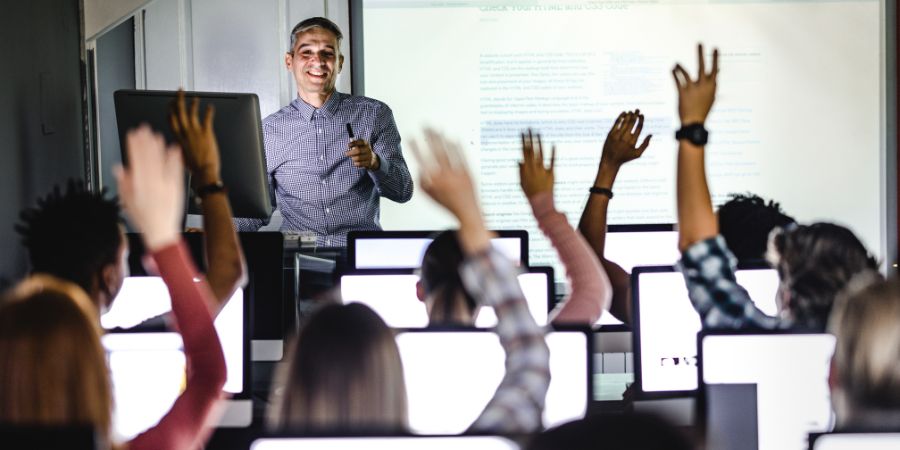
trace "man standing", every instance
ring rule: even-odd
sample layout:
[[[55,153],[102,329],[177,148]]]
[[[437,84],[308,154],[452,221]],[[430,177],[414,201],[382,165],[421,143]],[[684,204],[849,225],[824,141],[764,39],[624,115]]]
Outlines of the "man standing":
[[[390,108],[382,102],[369,98],[344,94],[335,90],[335,82],[344,60],[339,48],[343,36],[336,24],[322,17],[314,17],[301,22],[292,29],[290,50],[285,57],[286,68],[293,74],[299,96],[288,105],[263,120],[263,128],[269,181],[284,219],[281,229],[315,233],[318,246],[345,246],[347,232],[353,230],[379,230],[379,196],[401,203],[408,201],[412,196],[413,184],[400,148],[400,137]],[[237,219],[239,230],[256,230],[266,222],[258,219]]]

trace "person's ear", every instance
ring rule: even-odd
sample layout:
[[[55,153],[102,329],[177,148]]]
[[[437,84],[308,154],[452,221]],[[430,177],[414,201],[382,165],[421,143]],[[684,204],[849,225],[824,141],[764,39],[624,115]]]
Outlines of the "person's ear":
[[[337,72],[340,73],[342,69],[344,61],[344,57],[343,54],[340,54],[338,60],[338,65]]]
[[[289,52],[285,54],[285,66],[288,71],[292,70],[293,53]]]
[[[416,284],[416,295],[419,300],[423,302],[425,301],[425,294],[423,286],[421,281],[417,281]]]

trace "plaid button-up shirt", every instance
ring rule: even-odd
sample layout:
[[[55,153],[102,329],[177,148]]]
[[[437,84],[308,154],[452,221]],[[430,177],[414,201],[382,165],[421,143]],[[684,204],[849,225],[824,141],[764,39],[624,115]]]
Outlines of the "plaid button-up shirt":
[[[270,187],[284,219],[281,230],[308,231],[317,234],[317,244],[327,246],[345,246],[347,232],[351,230],[379,230],[379,196],[401,203],[411,199],[413,183],[400,147],[400,137],[390,107],[374,99],[334,92],[322,107],[317,109],[298,98],[263,121],[264,140]],[[355,167],[345,153],[349,148],[348,122],[352,128],[356,139],[365,139],[379,157],[380,166],[377,172]],[[254,231],[267,222],[255,219],[236,219],[239,231]]]

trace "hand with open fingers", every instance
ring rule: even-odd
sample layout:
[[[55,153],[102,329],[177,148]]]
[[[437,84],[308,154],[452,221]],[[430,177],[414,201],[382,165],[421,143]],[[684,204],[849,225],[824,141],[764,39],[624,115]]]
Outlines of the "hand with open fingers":
[[[702,43],[698,45],[698,59],[699,63],[698,76],[696,80],[692,80],[688,73],[680,64],[676,64],[672,72],[678,92],[679,102],[679,114],[682,125],[686,125],[698,123],[704,123],[714,102],[716,90],[716,80],[718,72],[718,50],[714,48],[712,56],[712,69],[707,73]]]
[[[615,121],[605,140],[600,161],[600,165],[608,165],[617,169],[627,162],[640,158],[649,145],[652,135],[648,135],[638,147],[637,145],[644,123],[644,117],[638,109],[632,112],[622,112]]]
[[[350,142],[349,146],[349,150],[345,152],[345,156],[349,157],[355,167],[361,168],[374,171],[379,169],[380,165],[380,161],[377,155],[373,150],[370,144],[366,141],[362,139],[357,139]]]
[[[173,133],[183,149],[184,162],[192,176],[192,184],[194,188],[210,185],[220,181],[220,156],[217,142],[213,128],[214,109],[212,105],[208,105],[202,123],[200,119],[199,101],[196,97],[191,100],[190,111],[186,105],[185,92],[179,89],[176,100],[172,103],[168,119]]]
[[[180,148],[176,145],[166,147],[163,136],[145,124],[129,131],[126,137],[126,148],[129,164],[128,168],[116,167],[116,175],[120,197],[126,212],[143,234],[143,238],[147,248],[152,251],[177,241],[180,237],[182,219],[184,211],[184,188],[183,184],[184,168]]]
[[[419,166],[421,188],[426,193],[436,202],[445,208],[455,216],[463,223],[467,220],[474,220],[481,221],[481,214],[472,180],[461,148],[457,143],[449,140],[435,130],[429,128],[424,131],[427,151],[423,151],[415,140],[410,141],[410,147]]]
[[[519,163],[520,185],[527,198],[531,198],[537,194],[544,192],[553,192],[554,180],[554,170],[556,154],[556,147],[552,145],[549,168],[544,166],[544,156],[541,137],[539,133],[535,138],[530,128],[527,133],[521,133],[523,157],[523,161]]]

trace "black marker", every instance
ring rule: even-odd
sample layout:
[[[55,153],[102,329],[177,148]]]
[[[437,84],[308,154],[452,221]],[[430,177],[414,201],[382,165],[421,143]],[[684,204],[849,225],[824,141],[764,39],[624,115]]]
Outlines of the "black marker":
[[[350,123],[346,123],[346,129],[351,140],[353,140],[355,136],[354,137],[354,133]]]

